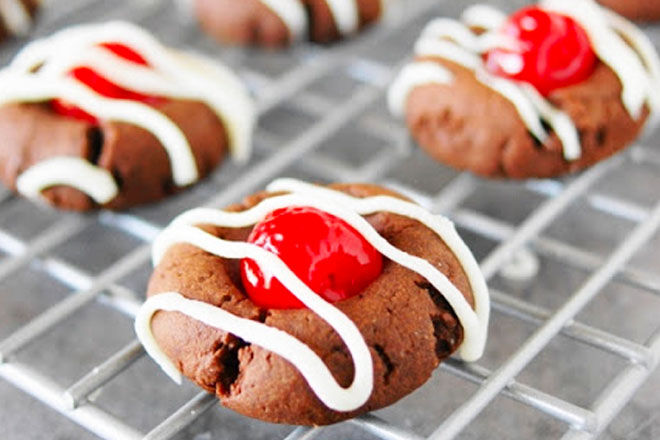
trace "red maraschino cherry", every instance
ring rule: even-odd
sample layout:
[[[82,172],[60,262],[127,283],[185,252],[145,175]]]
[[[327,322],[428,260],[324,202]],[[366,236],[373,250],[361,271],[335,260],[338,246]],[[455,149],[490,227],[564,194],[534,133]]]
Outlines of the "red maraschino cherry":
[[[327,301],[334,302],[349,298],[363,291],[382,272],[382,255],[351,226],[339,218],[311,207],[288,207],[273,211],[255,226],[249,237],[248,241],[279,256],[288,267],[308,286]],[[303,308],[303,304],[267,271],[262,271],[256,262],[250,259],[242,259],[241,264],[241,277],[247,294],[258,307],[277,309]]]
[[[558,88],[569,86],[584,81],[593,73],[597,60],[588,36],[584,29],[572,18],[532,6],[520,10],[509,18],[501,30],[503,34],[512,38],[518,48],[495,48],[485,54],[486,69],[496,75],[530,83],[544,96]]]
[[[101,95],[113,99],[133,100],[148,103],[156,102],[160,98],[135,92],[121,87],[110,81],[90,68],[85,66],[80,66],[72,69],[69,73],[69,75]],[[61,115],[93,123],[98,123],[97,118],[78,107],[60,99],[54,99],[51,103],[53,110]],[[148,66],[148,62],[138,53],[128,46],[118,43],[102,43],[99,46],[126,60],[139,65]]]

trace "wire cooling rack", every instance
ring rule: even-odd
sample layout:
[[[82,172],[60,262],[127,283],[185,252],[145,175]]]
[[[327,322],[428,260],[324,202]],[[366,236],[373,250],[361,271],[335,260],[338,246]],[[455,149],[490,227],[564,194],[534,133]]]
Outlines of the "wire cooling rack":
[[[56,0],[49,2],[36,31],[37,37],[74,22],[122,18],[142,24],[169,44],[217,56],[235,68],[247,81],[257,100],[261,119],[256,136],[255,157],[244,168],[228,163],[201,184],[173,199],[125,213],[100,212],[89,216],[56,212],[0,191],[0,422],[0,438],[14,438],[205,439],[284,438],[416,439],[485,438],[642,439],[660,436],[658,378],[653,373],[660,360],[660,276],[658,272],[660,257],[660,154],[655,136],[647,135],[643,143],[581,174],[565,179],[516,183],[487,181],[434,164],[411,143],[403,126],[386,113],[383,93],[425,22],[435,15],[456,16],[468,2],[408,0],[388,21],[352,41],[327,48],[301,46],[281,54],[220,48],[200,33],[178,3],[151,1]],[[476,254],[490,286],[494,305],[489,344],[484,358],[474,365],[452,359],[444,363],[425,386],[388,409],[324,428],[277,426],[248,419],[222,408],[213,397],[188,384],[179,387],[170,382],[144,354],[132,331],[132,317],[142,300],[149,273],[149,243],[177,212],[203,204],[221,207],[259,189],[275,177],[287,175],[315,181],[363,181],[383,183],[401,191],[436,212],[451,216]],[[0,51],[1,63],[6,63],[22,42],[17,41]],[[659,28],[646,29],[660,41]]]

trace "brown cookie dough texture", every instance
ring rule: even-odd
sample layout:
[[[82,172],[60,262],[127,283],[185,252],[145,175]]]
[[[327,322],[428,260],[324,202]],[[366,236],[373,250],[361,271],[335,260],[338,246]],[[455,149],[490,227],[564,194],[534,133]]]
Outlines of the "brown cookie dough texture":
[[[605,6],[630,19],[641,21],[656,21],[660,20],[660,0],[598,0],[598,2]]]
[[[444,298],[422,276],[386,259],[382,274],[360,295],[334,304],[355,323],[365,339],[374,361],[374,389],[368,402],[356,411],[345,413],[330,410],[319,401],[295,367],[280,357],[255,345],[250,345],[226,332],[208,326],[177,312],[158,312],[152,320],[152,330],[161,348],[188,378],[218,397],[223,405],[245,415],[271,422],[304,425],[320,425],[333,423],[392,404],[425,383],[439,363],[457,349],[463,338],[462,327]],[[353,376],[352,360],[343,342],[330,326],[308,309],[284,310],[266,310],[257,308],[245,294],[241,285],[238,261],[221,259],[189,244],[177,244],[170,249],[155,270],[148,287],[148,296],[174,290],[189,298],[207,302],[242,317],[260,321],[289,333],[307,345],[322,358],[340,385],[349,386]],[[366,218],[377,231],[393,245],[404,251],[427,260],[445,274],[472,305],[473,299],[469,283],[460,263],[440,238],[431,230],[414,220],[388,213],[377,213]],[[358,197],[392,193],[374,185],[334,185],[333,188]],[[233,240],[245,240],[252,228],[234,229],[206,226],[205,230],[218,237]],[[260,193],[229,209],[236,211],[248,209],[270,195]]]
[[[42,0],[10,0],[22,4],[26,11],[33,20],[37,13]],[[13,36],[11,29],[2,13],[1,8],[0,7],[0,42],[1,42],[10,37]]]
[[[637,137],[649,114],[646,107],[640,119],[634,120],[625,109],[621,99],[621,83],[613,71],[603,63],[599,64],[591,77],[582,83],[553,91],[547,98],[551,104],[568,115],[576,126],[581,141],[582,155],[577,161],[564,160],[562,145],[555,133],[542,145],[530,134],[511,101],[481,83],[472,71],[444,59],[429,58],[450,70],[456,76],[450,85],[430,84],[417,87],[410,93],[405,109],[407,126],[417,143],[436,160],[461,170],[469,170],[482,176],[518,178],[549,177],[578,171],[612,155],[627,146]]]
[[[70,156],[83,158],[112,173],[119,187],[119,194],[102,208],[117,210],[125,209],[136,205],[156,201],[181,189],[173,183],[169,157],[158,139],[150,132],[131,124],[120,122],[101,122],[98,126],[85,122],[58,115],[51,110],[48,104],[13,104],[0,107],[0,181],[15,191],[16,179],[25,170],[41,161],[58,156]],[[205,176],[223,160],[229,142],[223,124],[209,107],[200,102],[177,100],[164,100],[153,106],[178,125],[185,135],[194,154],[200,177]],[[80,211],[91,210],[99,207],[89,196],[74,188],[67,186],[55,186],[45,190],[41,193],[51,204],[59,208]]]
[[[280,17],[267,6],[259,0],[194,0],[195,13],[203,29],[210,35],[222,43],[262,46],[271,48],[287,46],[293,42],[293,38],[287,26]],[[308,37],[311,41],[319,43],[329,43],[342,39],[326,0],[300,0],[306,9],[309,23]],[[356,0],[359,13],[359,27],[362,28],[379,19],[382,13],[382,5],[381,0]]]

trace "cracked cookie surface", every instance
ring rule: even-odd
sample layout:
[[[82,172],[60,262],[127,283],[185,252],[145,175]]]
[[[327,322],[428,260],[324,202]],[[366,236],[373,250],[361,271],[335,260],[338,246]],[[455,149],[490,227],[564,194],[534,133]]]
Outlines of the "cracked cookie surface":
[[[255,345],[250,345],[226,332],[208,326],[177,312],[159,312],[152,318],[152,331],[161,348],[186,376],[208,391],[216,394],[224,405],[245,415],[272,422],[308,425],[329,424],[392,404],[427,381],[434,369],[462,343],[463,329],[446,301],[422,276],[386,259],[381,275],[361,293],[354,297],[334,304],[355,323],[366,341],[374,362],[374,389],[366,404],[353,412],[339,412],[328,409],[318,400],[296,368],[280,357]],[[324,362],[342,387],[349,385],[354,374],[351,357],[339,336],[317,315],[308,309],[274,310],[258,309],[244,293],[241,285],[238,260],[226,260],[187,244],[178,244],[171,247],[155,270],[148,287],[148,297],[167,291],[177,291],[189,298],[207,302],[242,317],[256,320],[285,331],[310,347]],[[365,217],[383,237],[399,249],[427,260],[445,274],[473,306],[474,300],[466,274],[456,257],[436,234],[418,221],[388,213],[379,213]],[[334,185],[333,188],[357,197],[394,194],[376,186],[366,185]],[[244,241],[252,228],[203,227],[205,231],[221,238]],[[260,193],[229,209],[242,212],[270,195]]]

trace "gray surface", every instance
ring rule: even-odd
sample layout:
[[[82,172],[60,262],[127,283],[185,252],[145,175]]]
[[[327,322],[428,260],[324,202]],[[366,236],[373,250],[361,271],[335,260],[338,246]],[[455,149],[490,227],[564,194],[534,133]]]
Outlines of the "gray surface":
[[[395,185],[428,203],[435,197],[453,193],[457,181],[468,182],[465,197],[443,207],[456,219],[468,243],[480,260],[485,260],[498,245],[492,234],[494,224],[516,229],[553,197],[534,184],[492,182],[463,176],[433,162],[407,141],[399,123],[388,116],[381,96],[371,103],[371,93],[384,87],[377,74],[388,75],[407,55],[422,25],[433,15],[456,15],[468,2],[440,2],[402,30],[386,31],[384,40],[375,30],[353,42],[330,49],[301,47],[289,52],[275,53],[220,49],[196,31],[173,7],[160,6],[154,1],[53,1],[36,33],[45,34],[71,20],[66,8],[74,10],[74,21],[120,16],[141,22],[173,45],[193,48],[222,58],[246,76],[261,103],[284,89],[287,76],[307,62],[306,72],[328,64],[304,89],[281,101],[263,115],[257,134],[255,158],[243,169],[230,162],[192,190],[157,205],[132,210],[128,217],[105,214],[84,216],[59,213],[11,196],[0,200],[0,269],[48,230],[61,224],[76,226],[70,236],[54,246],[46,245],[17,270],[0,279],[0,341],[120,262],[176,214],[218,196],[223,203],[235,200],[263,185],[267,173],[317,180],[368,180]],[[130,264],[129,270],[115,281],[111,292],[129,295],[125,302],[103,290],[102,300],[84,306],[11,357],[8,364],[26,365],[64,390],[133,340],[131,311],[144,292],[150,269],[146,258]],[[628,154],[544,229],[543,236],[605,258],[625,241],[640,219],[658,202],[659,164]],[[516,378],[517,382],[587,409],[614,377],[630,364],[627,360],[561,335],[553,339]],[[147,432],[199,393],[189,382],[180,388],[168,380],[149,359],[143,357],[89,397],[92,403],[140,432]],[[579,322],[643,345],[658,328],[659,286],[647,290],[622,280],[611,281],[577,317]],[[393,425],[426,436],[479,388],[441,367],[424,387],[391,407],[375,414]],[[0,380],[0,438],[22,439],[95,437],[7,382]],[[500,395],[469,425],[459,438],[560,438],[568,429],[566,423],[544,412]],[[495,275],[490,286],[523,301],[556,312],[595,271],[580,269],[574,261],[539,252],[540,272],[530,280],[514,282]],[[608,440],[651,439],[660,436],[660,374],[655,372],[601,437]],[[284,438],[293,428],[252,421],[215,405],[175,437],[183,439]],[[479,365],[495,371],[539,328],[498,309],[493,313],[489,346]],[[653,240],[635,255],[629,266],[657,277],[660,237],[656,230]],[[355,424],[347,423],[309,434],[315,438],[379,439]],[[346,105],[348,109],[365,104],[345,125],[323,125]],[[658,154],[657,136],[647,136],[639,150]],[[463,221],[477,215],[490,221],[487,232]],[[21,41],[0,53],[5,62]],[[627,208],[602,204],[602,200],[625,202]],[[312,144],[306,137],[311,131],[319,137]],[[648,29],[660,42],[660,28]],[[306,74],[289,76],[300,81]],[[559,182],[569,185],[576,177]]]

